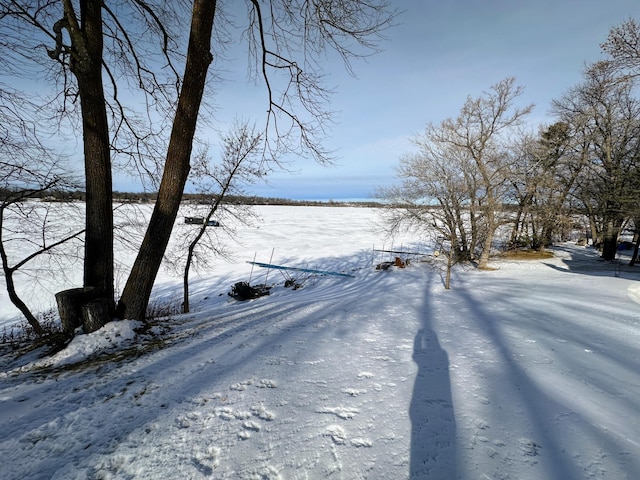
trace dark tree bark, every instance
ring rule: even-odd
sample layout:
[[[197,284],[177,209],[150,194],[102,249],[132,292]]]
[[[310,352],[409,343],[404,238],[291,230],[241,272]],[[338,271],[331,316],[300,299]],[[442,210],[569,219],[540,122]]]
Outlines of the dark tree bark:
[[[20,311],[38,336],[43,335],[45,331],[31,311],[21,298],[17,294],[13,278],[13,272],[5,268],[5,279],[7,286],[6,286],[9,297],[11,301]]]
[[[81,75],[76,71],[81,101],[83,126],[87,204],[86,222],[84,286],[94,286],[98,295],[113,299],[114,295],[113,276],[113,240],[112,185],[108,127],[105,99],[102,78],[102,2],[98,0],[87,0],[81,3],[85,10],[81,14],[85,21],[85,35],[88,52],[88,64]]]
[[[73,9],[71,2],[64,2],[64,18],[54,26],[57,41],[56,50],[50,52],[51,57],[58,59],[62,52],[62,30],[66,29],[71,39],[70,69],[77,81],[82,117],[86,191],[86,217],[84,279],[84,287],[94,287],[98,295],[114,299],[112,185],[109,132],[102,76],[103,42],[102,0],[80,0],[80,22]]]
[[[616,255],[617,251],[617,229],[609,222],[605,227],[604,237],[603,241],[602,258],[607,261],[611,261],[615,260]]]
[[[113,311],[113,302],[106,298],[99,298],[82,305],[82,324],[84,333],[91,333],[101,328],[111,320],[111,315]]]
[[[207,72],[213,56],[210,51],[212,31],[216,8],[216,1],[206,0],[195,0],[194,3],[183,85],[181,90],[166,157],[165,166],[156,204],[140,249],[118,304],[116,315],[120,318],[144,320],[152,288],[172,231],[190,168],[190,161],[199,110],[204,90]]]
[[[96,299],[96,290],[90,286],[85,288],[75,288],[59,292],[55,295],[57,304],[62,326],[65,333],[72,335],[75,329],[83,324],[83,316],[82,309],[84,305]]]
[[[638,259],[638,255],[640,250],[640,228],[636,227],[636,236],[634,244],[633,255],[632,253],[631,259],[629,263],[630,266],[634,266],[636,263]]]

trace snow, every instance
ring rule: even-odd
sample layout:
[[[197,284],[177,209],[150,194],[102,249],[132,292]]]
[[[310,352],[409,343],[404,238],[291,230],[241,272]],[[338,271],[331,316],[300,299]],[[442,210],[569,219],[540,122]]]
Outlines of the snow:
[[[3,356],[0,361],[0,479],[155,479],[159,478],[220,479],[405,479],[640,479],[640,272],[623,264],[602,263],[592,249],[563,243],[554,250],[555,258],[523,261],[494,260],[491,272],[458,266],[452,274],[452,290],[445,290],[439,263],[414,261],[405,269],[375,270],[384,241],[374,226],[375,212],[369,209],[322,207],[262,207],[264,222],[259,228],[238,229],[237,263],[219,263],[193,280],[192,314],[172,316],[146,331],[135,321],[115,321],[95,333],[77,336],[65,351],[49,358]],[[267,272],[247,264],[256,254],[257,261],[351,273],[355,277],[319,276],[297,277],[304,285],[299,289],[285,288],[281,273],[270,270],[271,295],[240,303],[226,294],[237,280],[263,281]],[[156,298],[179,299],[181,282],[164,272],[155,291]],[[394,246],[429,249],[416,238],[396,239]],[[0,311],[7,318],[14,314],[7,309]]]

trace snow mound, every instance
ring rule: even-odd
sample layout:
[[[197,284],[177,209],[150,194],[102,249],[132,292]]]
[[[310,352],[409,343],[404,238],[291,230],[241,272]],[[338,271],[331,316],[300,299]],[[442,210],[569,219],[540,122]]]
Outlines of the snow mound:
[[[51,356],[25,365],[17,369],[23,372],[46,367],[60,367],[80,363],[91,357],[101,353],[118,350],[126,343],[134,339],[136,335],[135,330],[143,326],[142,322],[131,320],[111,321],[100,329],[94,332],[87,334],[76,335],[66,348]],[[17,372],[7,372],[4,376],[9,375]]]
[[[97,353],[104,351],[112,350],[119,347],[125,342],[134,338],[136,334],[134,329],[142,327],[142,323],[138,321],[127,320],[110,322],[100,329],[92,333],[76,336],[68,346],[63,350],[54,355],[49,361],[52,366],[61,366],[80,362]]]

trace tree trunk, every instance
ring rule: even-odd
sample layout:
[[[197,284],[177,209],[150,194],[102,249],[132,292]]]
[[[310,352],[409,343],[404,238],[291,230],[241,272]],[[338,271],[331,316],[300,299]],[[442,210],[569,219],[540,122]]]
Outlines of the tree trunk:
[[[10,274],[5,273],[5,280],[7,285],[7,289],[9,297],[14,306],[19,309],[33,329],[34,333],[39,336],[43,335],[45,331],[37,319],[31,311],[18,295],[15,289],[15,285],[13,279],[13,272],[8,273]]]
[[[488,268],[489,259],[493,242],[494,234],[496,230],[495,210],[494,206],[495,202],[491,201],[487,201],[488,207],[487,206],[485,225],[486,230],[485,234],[486,236],[483,242],[482,251],[478,261],[478,269],[484,269]]]
[[[173,228],[190,168],[190,159],[200,105],[204,90],[207,72],[212,59],[210,51],[211,37],[217,1],[205,0],[194,0],[191,28],[183,83],[174,120],[162,178],[155,207],[142,244],[118,304],[116,315],[120,318],[130,318],[144,321],[151,291]]]
[[[524,207],[521,203],[518,207],[515,218],[513,222],[513,227],[510,238],[509,242],[511,246],[515,246],[520,236],[521,226],[521,222],[524,222],[525,215],[523,213]]]
[[[183,296],[182,313],[190,313],[189,290],[189,274],[194,252],[195,244],[193,241],[189,246],[188,251],[183,277]]]
[[[83,318],[82,307],[86,304],[96,299],[96,290],[92,287],[86,287],[84,288],[76,288],[58,292],[55,296],[63,329],[65,333],[72,335],[76,328],[83,324]]]
[[[617,251],[617,246],[618,234],[621,228],[617,225],[622,225],[622,222],[615,221],[611,217],[604,225],[605,230],[604,235],[603,243],[602,258],[607,261],[614,261]]]
[[[39,336],[45,333],[39,322],[27,306],[18,295],[15,289],[15,285],[13,275],[15,270],[9,266],[3,238],[4,207],[0,209],[0,257],[8,294],[10,299],[14,306],[16,306],[25,317],[33,329],[35,333]]]
[[[638,256],[640,249],[640,230],[637,230],[636,233],[635,243],[633,253],[631,257],[631,259],[629,263],[630,266],[634,266],[637,262]]]
[[[445,289],[449,291],[450,287],[451,273],[454,262],[454,255],[458,255],[458,251],[457,244],[454,248],[455,242],[455,235],[451,233],[450,238],[450,249],[449,254],[447,260],[447,268],[445,282]]]
[[[65,7],[65,13],[73,46],[73,55],[70,63],[71,69],[77,80],[82,116],[86,190],[86,223],[84,269],[84,286],[95,288],[98,295],[114,299],[112,185],[109,132],[102,76],[103,37],[102,26],[102,2],[98,0],[86,0],[80,3],[80,15],[81,21],[79,25],[73,11]]]
[[[114,302],[106,298],[99,298],[83,305],[82,306],[82,322],[84,333],[91,333],[101,328],[111,320],[111,316],[114,309],[113,303]]]
[[[478,269],[484,269],[488,268],[488,264],[490,255],[491,247],[493,240],[493,235],[491,232],[487,232],[487,236],[484,242],[481,254],[478,261]]]

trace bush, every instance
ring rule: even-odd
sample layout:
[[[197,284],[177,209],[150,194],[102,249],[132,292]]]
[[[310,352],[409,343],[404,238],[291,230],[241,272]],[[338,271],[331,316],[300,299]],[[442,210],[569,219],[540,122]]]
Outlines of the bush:
[[[29,351],[44,345],[49,345],[58,348],[69,340],[64,333],[56,309],[51,309],[36,315],[39,323],[45,331],[44,335],[38,336],[31,325],[25,320],[9,326],[4,326],[0,334],[0,346],[6,347],[13,350],[22,349]]]

